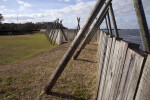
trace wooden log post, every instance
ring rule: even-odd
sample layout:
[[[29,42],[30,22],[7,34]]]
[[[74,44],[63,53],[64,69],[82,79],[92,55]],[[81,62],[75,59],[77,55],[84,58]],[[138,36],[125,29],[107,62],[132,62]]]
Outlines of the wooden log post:
[[[80,29],[80,19],[81,18],[77,17],[78,26],[77,27],[77,33]]]
[[[150,39],[148,27],[146,19],[145,14],[143,7],[142,2],[141,0],[133,0],[133,2],[136,14],[139,27],[141,37],[144,51],[150,52]]]
[[[61,20],[60,23],[60,29],[66,41],[68,41],[67,37],[63,29],[63,26],[62,21],[64,20]]]
[[[108,33],[109,32],[108,27],[107,17],[106,15],[105,20],[107,32]]]
[[[150,56],[149,54],[144,67],[143,70],[141,77],[141,81],[140,81],[139,85],[135,99],[136,100],[149,100],[150,98],[150,87],[149,89],[150,85]]]
[[[60,24],[58,20],[57,30],[56,34],[53,45],[57,42],[56,41],[58,34],[61,22]]]
[[[48,27],[47,28],[47,35],[49,42],[50,40],[50,34],[52,30],[53,26],[53,24],[52,24]]]
[[[81,29],[80,30],[77,35],[73,41],[71,45],[67,51],[63,58],[60,62],[51,78],[50,81],[46,86],[44,90],[45,93],[48,94],[52,91],[51,90],[55,84],[61,74],[69,61],[77,48],[82,40],[84,36],[87,32],[89,29],[89,28],[93,22],[95,18],[104,4],[106,0],[98,0],[95,6],[90,14],[90,16],[89,16],[84,24],[83,28]]]
[[[88,42],[89,44],[89,40],[90,42],[92,38],[93,37],[97,30],[95,29],[94,31],[90,31],[91,34],[90,34],[86,36],[81,44],[81,45],[75,54],[73,58],[73,59],[77,59],[77,58],[81,52],[85,47]],[[103,22],[104,18],[104,16],[101,20],[100,24]],[[98,28],[99,28],[99,27],[98,26]],[[92,29],[91,28],[91,30],[92,30]]]
[[[59,19],[57,19],[55,25],[55,27],[54,27],[51,39],[50,43],[52,44],[53,43],[53,39],[55,35],[56,29],[57,28]]]
[[[82,50],[86,45],[92,38],[99,27],[101,23],[102,23],[105,16],[106,16],[106,12],[108,11],[108,7],[112,0],[109,0],[103,9],[96,22],[86,36],[81,44],[81,45],[74,56],[73,59],[76,59],[78,57]]]
[[[49,33],[51,30],[52,25],[50,24],[49,26],[48,24],[45,34],[48,40],[49,40]]]
[[[119,37],[117,26],[114,13],[112,6],[112,2],[109,7],[109,9],[111,16],[112,21],[114,30],[114,35],[117,37]]]
[[[106,15],[107,17],[109,29],[109,34],[112,35],[112,31],[110,18],[109,13],[108,11]]]
[[[68,41],[67,37],[64,31],[63,30],[62,25],[60,29],[66,41]]]
[[[87,40],[85,44],[89,43],[90,42],[97,31],[99,29],[95,30],[92,34]],[[101,25],[104,20],[104,18],[106,17],[102,17],[100,24]],[[106,11],[104,15],[105,16],[106,16]],[[107,33],[106,32],[106,34],[107,34]]]

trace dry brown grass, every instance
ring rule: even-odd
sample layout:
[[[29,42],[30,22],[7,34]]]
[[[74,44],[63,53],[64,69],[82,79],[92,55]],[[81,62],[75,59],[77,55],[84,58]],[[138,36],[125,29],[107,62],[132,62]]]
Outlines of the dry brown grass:
[[[6,99],[7,100],[33,100],[37,99],[43,90],[45,86],[48,82],[55,69],[66,51],[70,43],[67,43],[56,47],[51,50],[41,53],[34,57],[17,63],[14,63],[6,65],[2,65],[0,68],[0,100]],[[63,73],[57,82],[53,89],[53,93],[50,95],[41,95],[41,99],[44,100],[91,100],[95,99],[96,93],[96,75],[97,63],[96,61],[97,45],[93,43],[89,43],[80,55],[77,60],[71,60],[65,69]]]

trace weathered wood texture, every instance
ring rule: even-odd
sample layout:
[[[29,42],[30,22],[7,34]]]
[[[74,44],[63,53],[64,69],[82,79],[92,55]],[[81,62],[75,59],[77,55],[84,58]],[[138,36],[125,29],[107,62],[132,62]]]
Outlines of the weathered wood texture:
[[[113,56],[115,47],[116,39],[117,38],[113,37],[111,49],[109,61],[108,59],[107,63],[108,61],[107,68],[106,74],[107,72],[105,79],[105,81],[103,82],[105,82],[103,87],[106,87],[102,89],[104,90],[101,91],[103,94],[101,98],[104,100],[107,100],[109,96],[108,97],[107,92],[108,92],[110,91],[108,91],[110,86],[109,81],[111,79],[109,79],[111,75],[111,68],[113,67],[110,67],[112,62],[113,62]],[[107,90],[107,88],[108,88],[108,89]],[[110,93],[108,93],[108,94],[109,94]]]
[[[136,14],[139,27],[141,37],[144,50],[148,52],[150,52],[150,43],[149,32],[148,25],[146,19],[144,10],[142,2],[142,0],[133,0],[133,2]]]
[[[119,40],[114,37],[110,37],[110,36],[103,32],[101,32],[99,41],[98,50],[98,72],[97,77],[98,79],[97,100],[134,100],[136,97],[136,100],[149,100],[150,96],[150,86],[150,55],[147,59],[146,63],[145,65],[145,60],[146,58],[145,53],[138,53],[136,52],[138,48],[139,47],[134,45],[136,44],[129,43],[124,41],[120,39]],[[131,48],[132,44],[133,46],[131,50]]]
[[[122,99],[123,100],[133,100],[136,90],[136,88],[140,74],[141,69],[144,62],[144,57],[140,55],[134,51],[130,49],[128,49],[128,50],[125,62],[123,71],[122,76],[121,82],[120,85],[118,92],[118,100]]]
[[[101,38],[99,42],[100,42],[99,46],[100,44],[99,48],[99,52],[98,57],[99,55],[99,60],[98,73],[99,78],[97,79],[101,80],[101,74],[103,69],[103,65],[104,59],[102,59],[106,56],[105,55],[107,44],[108,36],[105,34],[101,33]],[[100,81],[98,81],[98,84],[100,84]]]
[[[136,99],[134,100],[150,100],[150,55],[149,55],[146,61],[146,63],[144,67],[143,72],[139,86],[137,93]]]
[[[55,33],[53,29],[50,30],[47,30],[47,32],[45,32],[46,37],[51,40],[54,40],[57,44],[61,44],[65,42],[72,41],[76,36],[77,30],[75,29],[63,29],[63,31],[59,29],[56,29]],[[92,41],[98,41],[99,37],[98,37],[100,33],[99,29],[95,34],[92,39]],[[52,38],[52,34],[53,36],[55,38]]]
[[[101,59],[100,61],[102,61],[101,63],[101,65],[99,61],[99,70],[100,68],[101,70],[100,75],[101,73],[100,77],[101,77],[99,81],[99,91],[103,91],[103,87],[105,82],[104,83],[105,79],[106,73],[108,63],[110,56],[111,47],[112,43],[112,38],[110,38],[110,36],[105,35],[108,37],[108,41],[106,40],[104,41],[107,41],[107,45],[105,42],[105,47],[103,53],[101,49],[100,51],[102,52],[103,56],[100,56],[106,58],[104,59],[103,60],[103,62]],[[99,92],[98,97],[99,99],[102,95],[102,92]]]

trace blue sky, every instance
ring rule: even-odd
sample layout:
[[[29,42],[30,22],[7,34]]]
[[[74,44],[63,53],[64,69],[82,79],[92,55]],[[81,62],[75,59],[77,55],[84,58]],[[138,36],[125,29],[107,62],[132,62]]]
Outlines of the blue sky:
[[[10,22],[16,23],[17,21],[17,13],[18,15],[19,21],[20,23],[29,22],[35,22],[52,21],[56,19],[57,18],[63,19],[63,25],[69,28],[76,28],[77,26],[77,22],[76,17],[80,17],[81,19],[81,27],[88,16],[94,6],[96,2],[96,0],[0,0],[0,13],[2,13],[4,17],[5,21],[4,19],[3,23],[12,23]],[[113,6],[116,17],[117,24],[119,28],[124,28],[129,29],[138,28],[138,26],[135,13],[134,10],[132,0],[113,0]],[[150,5],[150,0],[141,0],[143,1],[144,9],[146,14],[147,22],[150,28],[150,8],[149,3]],[[103,23],[101,27],[104,28],[106,28],[105,24]]]

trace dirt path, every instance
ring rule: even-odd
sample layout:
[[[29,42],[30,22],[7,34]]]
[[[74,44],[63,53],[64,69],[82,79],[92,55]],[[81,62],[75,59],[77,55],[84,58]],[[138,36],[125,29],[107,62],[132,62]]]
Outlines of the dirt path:
[[[41,53],[34,57],[18,63],[16,63],[0,66],[0,98],[1,100],[5,99],[10,100],[14,99],[18,100],[33,100],[37,99],[40,94],[43,90],[45,86],[48,82],[55,69],[66,51],[70,43],[67,43],[56,47],[51,50]],[[96,55],[97,51],[97,44],[91,43],[86,46],[86,47],[82,52],[78,58],[77,60],[71,60],[67,66],[63,73],[57,82],[53,89],[53,94],[51,95],[45,95],[41,96],[42,100],[73,100],[92,100],[95,98],[96,92],[96,79],[97,59]]]

